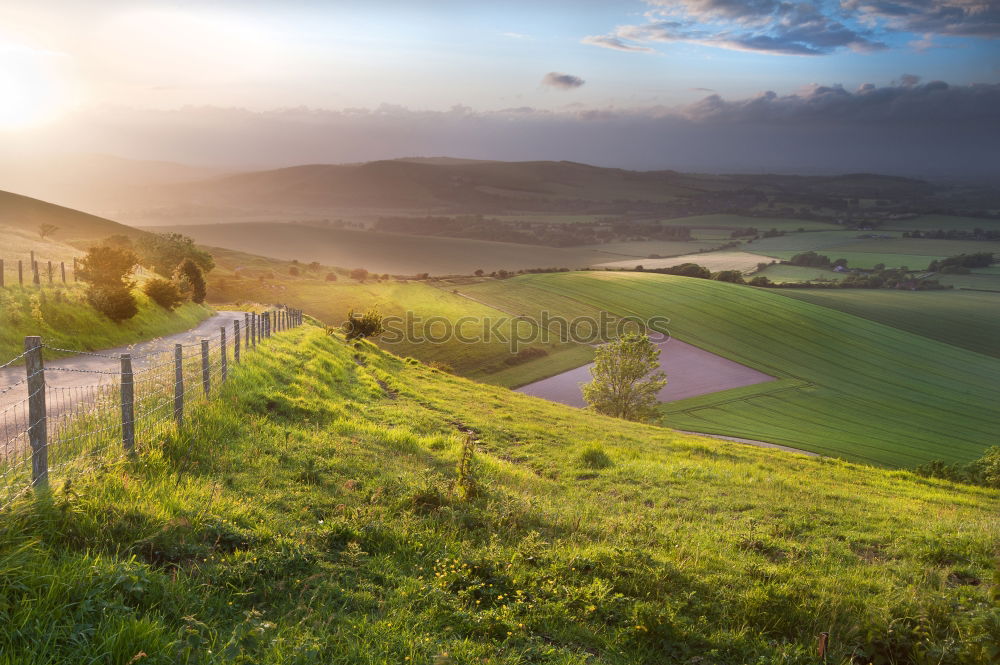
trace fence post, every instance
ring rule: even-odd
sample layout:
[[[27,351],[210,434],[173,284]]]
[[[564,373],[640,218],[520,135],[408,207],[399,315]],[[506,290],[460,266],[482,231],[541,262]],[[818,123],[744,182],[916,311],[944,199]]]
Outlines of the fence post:
[[[209,353],[209,339],[201,339],[201,354],[202,376],[203,389],[206,396],[208,396],[210,392],[210,376]]]
[[[26,336],[24,340],[28,397],[29,423],[28,433],[32,456],[32,485],[43,486],[48,484],[46,387],[42,354],[42,342],[40,336]]]
[[[23,286],[24,282],[23,275],[23,261],[19,259],[18,262],[18,274],[19,286]]]
[[[73,281],[76,282],[77,280],[77,259],[75,256],[73,259]]]
[[[66,272],[65,261],[60,261],[61,282],[66,285]]]
[[[48,282],[50,286],[53,284],[53,267],[50,259],[47,264],[47,270]]]
[[[175,344],[175,380],[174,403],[174,416],[178,430],[182,427],[183,423],[184,397],[183,353],[183,346],[180,344]]]
[[[248,351],[250,347],[250,317],[249,313],[244,313],[244,343]]]
[[[41,286],[40,278],[37,261],[32,260],[32,276],[33,284],[37,286]]]
[[[0,288],[3,288],[5,285],[4,262],[4,260],[0,257]]]
[[[220,336],[221,343],[220,347],[221,351],[221,382],[225,383],[228,373],[227,350],[226,346],[227,342],[226,330],[223,325],[220,329],[221,337]]]
[[[122,441],[125,452],[130,455],[134,455],[135,440],[134,395],[134,378],[130,354],[120,354],[121,370],[120,386],[121,390],[121,411]]]
[[[241,362],[240,353],[241,355],[241,338],[240,321],[236,318],[233,323],[234,327],[234,360],[237,365]]]

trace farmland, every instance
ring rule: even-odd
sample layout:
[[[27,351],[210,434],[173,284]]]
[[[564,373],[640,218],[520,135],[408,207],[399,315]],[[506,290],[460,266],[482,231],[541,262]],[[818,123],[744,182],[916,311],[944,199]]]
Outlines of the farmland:
[[[847,258],[849,267],[868,269],[880,263],[890,267],[906,266],[914,270],[924,269],[933,260],[964,253],[992,252],[1000,256],[1000,242],[965,240],[950,240],[920,239],[896,237],[886,239],[858,238],[859,232],[832,232],[828,233],[805,233],[760,240],[753,243],[753,251],[780,259],[786,260],[803,251],[814,250],[833,259]]]
[[[773,291],[782,295],[855,315],[963,348],[1000,358],[1000,294],[962,291],[920,291],[916,292],[893,290],[782,289]]]
[[[593,267],[631,270],[640,264],[645,269],[654,269],[671,267],[683,263],[696,263],[713,271],[728,270],[737,270],[748,272],[756,269],[758,262],[772,262],[772,257],[748,252],[732,251],[721,251],[682,255],[661,259],[616,260],[599,264]]]
[[[672,336],[779,378],[776,382],[671,403],[663,407],[663,423],[671,427],[764,440],[827,454],[892,466],[911,466],[933,459],[972,460],[991,444],[1000,419],[995,407],[1000,394],[994,378],[1000,373],[1000,360],[842,312],[788,298],[776,292],[709,281],[650,274],[593,272],[526,276],[498,282],[486,282],[463,289],[480,300],[502,307],[516,306],[530,314],[544,310],[570,317],[606,310],[618,315],[669,316]]]
[[[16,656],[8,662],[127,662],[138,654],[148,664],[248,662],[299,665],[354,662],[611,664],[695,661],[708,653],[718,663],[815,664],[817,634],[830,633],[830,663],[848,663],[856,654],[906,653],[915,642],[951,663],[987,663],[995,634],[989,597],[1000,502],[997,492],[829,459],[806,457],[696,437],[592,414],[459,379],[306,326],[272,339],[233,373],[216,400],[194,407],[182,431],[141,446],[139,460],[109,459],[42,501],[23,501],[6,512],[0,530],[0,597],[8,601],[0,652]],[[474,432],[474,463],[463,477],[456,472],[465,433]]]

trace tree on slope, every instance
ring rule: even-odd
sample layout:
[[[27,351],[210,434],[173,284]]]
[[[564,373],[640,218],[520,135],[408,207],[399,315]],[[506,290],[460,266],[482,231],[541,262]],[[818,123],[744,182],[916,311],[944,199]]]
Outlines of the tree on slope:
[[[136,283],[129,278],[139,259],[132,250],[114,247],[100,246],[90,248],[79,264],[77,276],[89,285],[86,294],[89,303],[96,309],[116,322],[132,318],[138,313],[138,308],[132,289]]]
[[[206,283],[201,269],[197,263],[191,259],[185,259],[177,266],[174,277],[179,286],[182,293],[190,296],[191,300],[196,303],[203,303],[206,297],[207,291]]]
[[[591,370],[593,381],[583,386],[584,397],[592,409],[602,414],[632,420],[648,420],[656,414],[657,394],[667,383],[666,374],[659,370],[659,350],[648,336],[630,332],[617,340],[597,349],[595,363]]]

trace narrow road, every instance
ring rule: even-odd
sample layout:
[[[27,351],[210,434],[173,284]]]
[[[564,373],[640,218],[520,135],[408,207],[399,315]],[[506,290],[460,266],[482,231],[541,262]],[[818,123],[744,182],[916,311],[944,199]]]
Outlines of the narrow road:
[[[139,343],[45,361],[46,375],[46,386],[54,388],[70,388],[117,382],[117,375],[103,373],[108,372],[116,373],[120,371],[119,354],[130,353],[136,357],[133,363],[133,372],[139,372],[158,360],[162,362],[164,356],[155,354],[172,350],[175,344],[196,344],[202,339],[219,339],[221,327],[225,326],[231,342],[234,320],[239,320],[243,328],[244,312],[227,310],[218,312],[192,329]],[[24,365],[0,369],[0,414],[27,398]]]

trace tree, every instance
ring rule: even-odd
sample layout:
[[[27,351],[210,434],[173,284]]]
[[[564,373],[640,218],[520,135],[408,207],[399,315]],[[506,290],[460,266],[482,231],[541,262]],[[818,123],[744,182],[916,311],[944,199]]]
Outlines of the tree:
[[[143,265],[164,276],[169,276],[184,260],[189,259],[195,263],[202,273],[210,272],[215,266],[214,261],[210,253],[195,246],[193,239],[177,233],[165,233],[163,234],[150,234],[142,237],[138,244],[138,251]]]
[[[383,317],[376,309],[372,308],[362,314],[358,314],[353,309],[348,313],[348,318],[343,327],[347,340],[352,340],[358,338],[374,337],[379,335],[384,331],[383,324]]]
[[[363,283],[368,276],[368,271],[363,268],[355,268],[350,273],[350,277],[355,280]]]
[[[718,281],[722,281],[740,284],[746,283],[740,270],[724,270],[714,274],[716,275],[712,278]]]
[[[50,223],[43,223],[38,227],[38,231],[40,238],[44,240],[44,239],[58,231],[60,228]]]
[[[583,386],[583,394],[590,407],[599,413],[631,420],[647,420],[656,414],[657,394],[667,383],[666,374],[659,369],[659,350],[647,336],[636,333],[628,333],[617,340],[596,349],[595,366],[590,370],[594,381]]]
[[[124,248],[100,246],[90,248],[85,256],[80,260],[77,271],[78,277],[88,284],[86,295],[88,302],[97,310],[112,320],[118,322],[131,318],[137,314],[139,308],[131,291],[135,284],[130,278],[138,259],[132,250]]]
[[[183,301],[184,297],[177,285],[174,282],[160,278],[154,278],[149,280],[144,284],[143,289],[144,293],[152,300],[160,306],[169,311],[176,309]]]
[[[196,303],[203,303],[207,294],[207,289],[205,280],[202,272],[200,268],[192,259],[188,258],[183,260],[176,268],[174,275],[182,293],[190,296],[191,300]]]
[[[328,272],[324,280],[330,282],[338,280],[336,273],[332,272]]]

